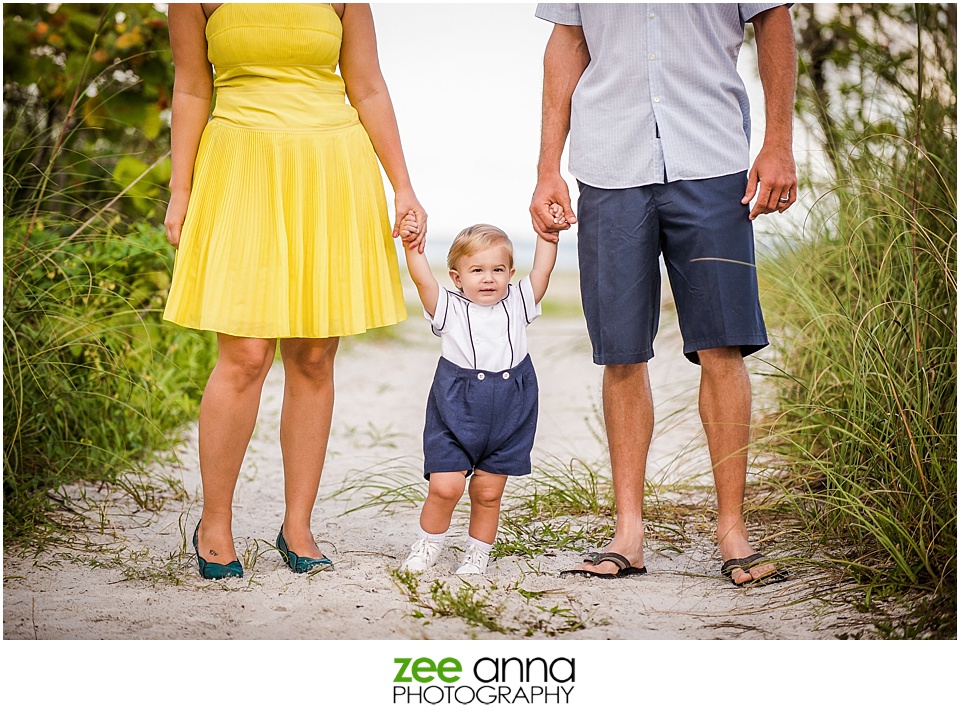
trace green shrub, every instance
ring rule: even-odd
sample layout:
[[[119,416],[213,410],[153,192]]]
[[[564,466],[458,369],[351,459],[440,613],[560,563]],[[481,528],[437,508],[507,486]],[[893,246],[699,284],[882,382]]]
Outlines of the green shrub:
[[[169,433],[195,417],[202,388],[215,360],[215,339],[161,321],[175,255],[160,229],[140,225],[125,237],[111,235],[63,240],[66,230],[37,225],[24,245],[26,222],[7,220],[4,230],[4,508],[5,537],[15,536],[35,521],[46,492],[66,481],[116,481],[155,451],[169,449],[174,441]]]

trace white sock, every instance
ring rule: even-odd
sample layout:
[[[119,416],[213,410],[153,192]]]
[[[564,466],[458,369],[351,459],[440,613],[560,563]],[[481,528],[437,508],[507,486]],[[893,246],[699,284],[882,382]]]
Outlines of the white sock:
[[[468,535],[467,542],[468,547],[472,545],[481,551],[488,554],[492,551],[493,543],[486,543],[472,537]]]
[[[418,540],[426,539],[432,542],[441,544],[444,542],[447,532],[437,534],[429,533],[424,530],[418,524]]]

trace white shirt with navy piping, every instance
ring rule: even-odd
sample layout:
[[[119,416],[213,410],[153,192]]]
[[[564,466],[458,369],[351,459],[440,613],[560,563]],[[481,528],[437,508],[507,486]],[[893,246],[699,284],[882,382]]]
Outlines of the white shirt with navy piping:
[[[441,356],[462,368],[502,373],[518,365],[527,355],[526,327],[541,314],[541,305],[535,301],[532,286],[528,278],[524,278],[516,285],[509,285],[506,296],[498,303],[488,306],[476,304],[459,293],[441,287],[435,312],[432,317],[425,311],[424,316],[431,321],[433,333],[441,338]]]

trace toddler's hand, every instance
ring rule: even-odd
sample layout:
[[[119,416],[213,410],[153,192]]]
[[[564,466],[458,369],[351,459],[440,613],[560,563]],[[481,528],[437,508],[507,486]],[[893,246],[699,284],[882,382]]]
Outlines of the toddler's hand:
[[[549,213],[555,224],[560,225],[566,222],[562,206],[556,203],[552,203],[548,209]]]
[[[412,251],[412,245],[419,233],[419,228],[416,217],[413,211],[409,211],[400,222],[400,236],[403,243],[410,245]]]

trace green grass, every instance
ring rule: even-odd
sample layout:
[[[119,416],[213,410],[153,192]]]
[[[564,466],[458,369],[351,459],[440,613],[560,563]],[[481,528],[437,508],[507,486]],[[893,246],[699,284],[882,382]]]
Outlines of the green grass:
[[[391,577],[398,589],[414,607],[409,616],[428,624],[433,618],[458,618],[468,626],[506,635],[530,637],[536,635],[553,637],[586,628],[593,622],[585,617],[568,598],[569,608],[560,602],[547,608],[546,597],[566,595],[561,591],[533,591],[522,588],[522,580],[501,589],[495,584],[484,586],[460,580],[459,584],[434,579],[424,591],[419,574],[391,569]]]
[[[4,305],[4,540],[13,540],[43,525],[58,499],[54,492],[64,483],[108,483],[126,491],[137,504],[146,507],[158,504],[156,480],[149,479],[148,464],[177,443],[173,432],[195,417],[203,384],[216,356],[213,338],[160,321],[172,269],[173,252],[160,229],[142,226],[123,236],[103,232],[69,238],[69,227],[47,222],[37,224],[27,240],[25,222],[13,217],[5,222],[4,249],[5,286]]]
[[[772,292],[766,296],[770,326],[782,330],[777,343],[781,368],[772,376],[778,392],[778,412],[767,420],[763,449],[778,460],[776,470],[786,501],[808,532],[862,589],[864,604],[890,597],[909,603],[910,612],[882,623],[891,636],[956,636],[957,346],[956,323],[956,125],[924,126],[920,153],[912,140],[887,133],[854,139],[843,161],[847,173],[822,196],[805,223],[804,236],[797,244],[784,244],[763,266]]]

